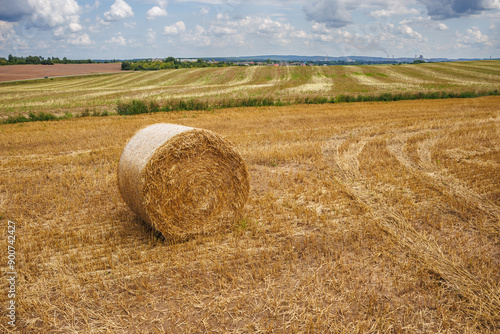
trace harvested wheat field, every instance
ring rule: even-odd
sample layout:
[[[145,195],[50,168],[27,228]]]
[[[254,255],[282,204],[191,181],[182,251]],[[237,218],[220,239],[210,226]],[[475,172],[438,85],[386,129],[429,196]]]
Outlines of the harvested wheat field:
[[[38,122],[0,126],[0,214],[4,237],[0,238],[0,249],[7,249],[7,221],[15,222],[17,255],[16,331],[23,333],[491,333],[500,331],[500,96],[467,99],[426,100],[222,109],[209,112],[177,112],[130,116],[88,117],[52,122]],[[243,157],[248,168],[251,189],[242,217],[227,231],[192,238],[185,242],[172,242],[141,222],[122,200],[117,183],[117,163],[128,139],[138,130],[153,123],[172,123],[214,131],[230,141]],[[0,305],[8,305],[7,281],[2,279]],[[2,332],[9,332],[6,306],[0,310]]]
[[[500,90],[500,60],[481,61],[394,65],[335,66],[321,66],[293,67],[289,66],[273,67],[265,66],[206,68],[190,68],[154,71],[126,71],[90,76],[77,76],[62,78],[52,78],[22,83],[0,83],[0,119],[21,114],[44,112],[59,115],[67,113],[77,116],[83,112],[91,113],[98,112],[115,113],[117,102],[129,102],[134,99],[157,103],[161,106],[181,100],[187,102],[199,102],[216,107],[222,103],[232,101],[238,108],[238,102],[255,99],[279,100],[285,104],[343,95],[354,96],[372,96],[387,93],[398,95],[447,92],[462,93],[474,91]],[[115,67],[120,64],[102,64]],[[39,65],[51,68],[58,65],[51,66]]]

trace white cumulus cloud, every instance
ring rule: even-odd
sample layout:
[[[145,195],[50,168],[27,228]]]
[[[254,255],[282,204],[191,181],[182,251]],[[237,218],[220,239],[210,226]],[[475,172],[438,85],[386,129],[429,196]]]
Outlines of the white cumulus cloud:
[[[478,27],[475,26],[466,30],[465,35],[457,32],[455,36],[455,40],[458,47],[466,47],[483,45],[488,46],[492,45],[490,38],[482,33]]]
[[[155,6],[153,7],[147,11],[146,15],[148,20],[153,20],[158,17],[167,16],[167,11],[163,8],[158,7],[160,6]]]
[[[323,23],[313,22],[311,28],[314,33],[319,34],[331,34],[332,30],[332,29],[327,28],[325,23]]]
[[[109,40],[106,41],[106,43],[115,45],[120,46],[126,46],[127,44],[126,39],[120,34],[122,33],[118,33],[117,35],[113,37]]]
[[[238,19],[231,19],[228,14],[218,14],[206,32],[206,36],[217,37],[218,45],[229,45],[236,42],[240,45],[244,45],[245,41],[254,38],[260,38],[265,39],[267,43],[275,45],[283,45],[290,44],[293,39],[302,39],[310,36],[304,31],[297,29],[289,23],[277,21],[269,17],[248,16]]]
[[[156,32],[151,28],[148,29],[147,37],[146,41],[151,44],[155,43],[156,41]]]
[[[79,19],[80,7],[76,0],[53,0],[49,1],[43,0],[28,0],[28,3],[32,10],[32,13],[30,19],[33,24],[38,27],[54,27],[68,24],[73,25],[73,29],[78,30],[82,28],[79,24]]]
[[[92,42],[88,34],[84,33],[85,34],[78,34],[72,33],[74,34],[70,34],[67,40],[67,43],[72,45],[83,46],[91,45],[93,43]]]
[[[423,38],[421,34],[414,30],[409,25],[402,23],[399,27],[399,31],[408,37],[418,40],[423,40]]]
[[[173,36],[178,35],[185,32],[186,31],[186,27],[184,22],[182,21],[178,21],[172,25],[168,26],[165,26],[163,31],[165,35],[171,35]]]
[[[27,11],[29,14],[24,15],[23,26],[26,30],[33,31],[39,28],[42,29],[52,29],[54,36],[58,38],[65,38],[74,33],[82,31],[83,27],[80,23],[80,15],[82,9],[76,0],[26,0]]]
[[[412,8],[408,8],[404,6],[397,6],[399,7],[395,7],[388,9],[382,9],[376,10],[370,13],[371,16],[377,18],[386,18],[399,15],[417,15],[420,13],[418,9]]]
[[[168,14],[166,10],[167,2],[166,0],[156,0],[157,5],[149,9],[146,14],[146,18],[149,20],[153,20],[159,17],[167,16]]]
[[[13,29],[16,24],[14,23],[4,21],[0,21],[0,48],[4,49],[9,42],[16,34],[14,29]]]
[[[132,17],[134,16],[134,13],[131,6],[123,0],[115,0],[115,2],[111,5],[110,10],[104,13],[104,17],[106,21],[116,21]]]
[[[442,31],[444,31],[448,29],[448,26],[446,24],[442,23],[438,23],[436,26],[436,29]]]

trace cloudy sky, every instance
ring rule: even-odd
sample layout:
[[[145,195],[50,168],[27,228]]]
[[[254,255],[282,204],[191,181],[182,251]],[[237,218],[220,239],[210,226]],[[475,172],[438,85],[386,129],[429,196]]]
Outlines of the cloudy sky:
[[[0,56],[6,57],[10,54],[18,56],[33,55],[67,57],[71,59],[101,58],[105,59],[147,57],[207,57],[282,54],[345,56],[349,55],[411,57],[422,54],[426,58],[437,57],[458,58],[478,57],[483,58],[500,57],[500,0],[197,0],[0,0]]]

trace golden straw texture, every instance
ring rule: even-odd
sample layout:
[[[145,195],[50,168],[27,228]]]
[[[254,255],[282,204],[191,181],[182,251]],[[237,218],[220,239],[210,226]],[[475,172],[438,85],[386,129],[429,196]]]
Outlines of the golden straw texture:
[[[184,239],[197,234],[205,234],[228,227],[238,218],[248,197],[249,189],[248,173],[244,161],[234,147],[226,140],[213,132],[172,124],[156,124],[141,130],[129,140],[120,159],[118,171],[118,179],[121,195],[130,208],[143,220],[150,224],[167,238],[176,239]]]

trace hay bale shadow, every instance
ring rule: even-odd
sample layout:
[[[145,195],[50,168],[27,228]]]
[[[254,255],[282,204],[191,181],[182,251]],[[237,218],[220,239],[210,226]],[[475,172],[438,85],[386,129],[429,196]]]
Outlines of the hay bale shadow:
[[[182,238],[170,238],[166,237],[159,231],[146,222],[141,219],[128,209],[124,208],[117,213],[116,220],[123,229],[122,231],[118,232],[127,238],[131,237],[146,243],[154,242],[168,246],[172,245],[181,244],[189,241],[195,237],[193,236]]]

